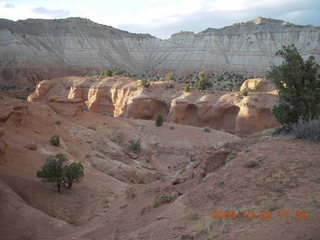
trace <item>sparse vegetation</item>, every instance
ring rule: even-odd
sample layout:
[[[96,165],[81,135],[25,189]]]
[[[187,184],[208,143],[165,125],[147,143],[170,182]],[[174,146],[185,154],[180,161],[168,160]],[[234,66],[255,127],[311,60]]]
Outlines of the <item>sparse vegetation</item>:
[[[290,46],[285,46],[275,54],[284,58],[284,62],[279,66],[273,66],[266,76],[273,81],[279,93],[279,104],[273,107],[273,112],[277,119],[281,124],[289,126],[297,122],[299,118],[306,120],[311,120],[319,117],[320,111],[320,82],[318,74],[319,66],[315,61],[315,58],[311,55],[305,62],[294,45],[288,45]]]
[[[205,235],[207,240],[212,240],[216,238],[218,236],[223,233],[226,233],[228,230],[228,222],[224,219],[205,219],[198,227],[197,231],[197,235]]]
[[[166,79],[170,81],[173,81],[174,79],[174,74],[171,72],[170,72],[166,74]]]
[[[161,114],[158,114],[158,115],[155,122],[156,126],[159,126],[157,127],[162,126],[163,122],[163,118]]]
[[[129,74],[128,72],[128,77],[134,77],[138,76],[134,73],[130,72]]]
[[[106,71],[101,72],[101,74],[99,75],[106,77],[111,77],[113,74],[111,70],[109,69],[104,70]]]
[[[0,90],[8,91],[16,89],[16,87],[14,86],[10,87],[5,85],[0,85]]]
[[[248,96],[248,90],[246,88],[242,90],[240,94],[243,96]]]
[[[249,161],[247,162],[246,162],[244,166],[247,168],[253,168],[259,165],[256,161]]]
[[[184,87],[183,92],[185,93],[189,93],[190,91],[190,85],[188,85]]]
[[[42,170],[37,172],[37,177],[41,178],[42,182],[50,182],[58,184],[56,185],[59,193],[61,189],[61,185],[66,184],[69,189],[71,190],[73,182],[80,182],[84,175],[83,172],[83,167],[81,163],[75,163],[75,162],[70,165],[64,165],[64,162],[69,161],[63,154],[59,153],[55,155],[51,155],[46,159],[46,163],[42,166]]]
[[[114,71],[114,75],[123,75],[124,73],[124,72],[121,68],[117,67]]]
[[[320,118],[315,119],[307,121],[302,118],[299,118],[298,122],[294,123],[291,127],[291,131],[295,137],[301,139],[306,139],[315,142],[320,143]]]
[[[55,146],[59,146],[60,142],[60,139],[58,135],[55,135],[51,137],[49,141],[51,144],[51,145]]]
[[[141,81],[140,79],[140,85],[144,87],[149,87],[150,83],[150,81],[146,79],[142,79]]]
[[[227,163],[231,161],[236,158],[236,155],[231,153],[232,154],[229,154],[225,160],[225,163]]]
[[[208,127],[204,127],[204,131],[207,132],[211,132],[211,129]]]
[[[207,76],[206,76],[205,72],[199,72],[199,79],[196,81],[195,86],[196,88],[200,90],[204,90],[209,88],[212,87],[212,82],[208,80]]]
[[[188,212],[185,217],[186,217],[187,220],[191,221],[195,221],[199,220],[199,215],[195,213],[191,212]]]
[[[152,207],[155,208],[161,205],[161,204],[168,203],[172,200],[171,196],[170,196],[166,194],[161,194],[163,195],[160,195],[158,199],[152,203]]]
[[[128,144],[129,144],[128,148],[131,152],[132,151],[136,153],[139,153],[141,150],[141,142],[140,138],[137,140],[129,140]]]
[[[57,125],[61,125],[61,121],[60,120],[56,120],[55,123]]]

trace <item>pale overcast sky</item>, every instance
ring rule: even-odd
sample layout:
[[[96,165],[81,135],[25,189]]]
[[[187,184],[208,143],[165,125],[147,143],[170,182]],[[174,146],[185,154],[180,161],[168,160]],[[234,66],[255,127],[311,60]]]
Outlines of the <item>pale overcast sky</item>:
[[[148,33],[161,38],[169,38],[171,34],[182,31],[192,31],[196,33],[209,28],[220,28],[238,22],[243,22],[254,19],[259,16],[284,20],[296,24],[304,25],[311,24],[316,26],[320,26],[320,0],[6,0],[4,1],[0,0],[0,18],[5,18],[13,20],[32,18],[40,18],[51,19],[71,17],[81,17],[90,19],[95,22],[111,26],[131,32],[142,33]]]

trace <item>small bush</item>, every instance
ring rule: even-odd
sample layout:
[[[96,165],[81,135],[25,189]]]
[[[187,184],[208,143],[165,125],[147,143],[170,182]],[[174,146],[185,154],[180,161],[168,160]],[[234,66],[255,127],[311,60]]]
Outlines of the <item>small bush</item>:
[[[274,135],[278,135],[285,134],[283,135],[287,134],[290,134],[290,130],[291,131],[289,127],[285,126],[278,126],[278,128],[277,126],[272,134],[274,137]]]
[[[144,87],[149,87],[150,83],[151,82],[146,79],[142,79],[141,81],[140,79],[140,85]]]
[[[311,141],[314,142],[320,143],[320,118],[308,121],[304,120],[303,118],[299,118],[298,122],[292,125],[291,127],[291,131],[296,138],[301,139],[306,139]]]
[[[112,71],[109,69],[107,69],[101,73],[101,76],[110,77],[113,75]]]
[[[259,165],[258,164],[256,161],[250,161],[244,164],[246,165],[243,165],[247,168],[253,168]]]
[[[211,132],[211,129],[208,127],[204,127],[204,131],[207,132]]]
[[[60,120],[56,120],[55,123],[57,125],[61,125],[61,121]]]
[[[166,74],[166,79],[171,81],[174,80],[174,74],[171,72],[170,72]]]
[[[163,118],[161,114],[158,114],[158,115],[155,122],[156,126],[162,126],[163,122]]]
[[[168,203],[173,199],[168,195],[164,194],[162,194],[162,196],[161,194],[157,200],[153,202],[152,207],[155,208],[161,205],[161,204]]]
[[[136,74],[131,72],[127,75],[130,77],[136,77]]]
[[[231,161],[236,158],[236,155],[232,154],[229,154],[225,160],[225,163],[227,163]]]
[[[124,73],[124,72],[121,68],[117,67],[114,71],[114,75],[123,75]]]
[[[246,88],[242,90],[241,93],[242,96],[248,96],[248,90]]]
[[[158,201],[154,201],[156,202],[153,202],[152,207],[155,208],[156,208],[162,204]]]
[[[212,87],[212,82],[208,80],[207,76],[206,76],[205,72],[199,72],[199,79],[197,80],[195,84],[196,88],[200,90],[204,90],[209,88]]]
[[[59,146],[60,142],[60,139],[58,135],[55,135],[51,137],[49,141],[53,146]]]
[[[137,153],[141,151],[141,143],[140,138],[137,140],[129,140],[128,144],[129,142],[128,150],[129,148],[129,150],[134,152]]]
[[[190,221],[195,221],[199,220],[199,215],[195,213],[189,212],[186,214],[186,219]]]
[[[190,91],[190,85],[188,85],[184,87],[183,92],[185,93],[189,93]]]

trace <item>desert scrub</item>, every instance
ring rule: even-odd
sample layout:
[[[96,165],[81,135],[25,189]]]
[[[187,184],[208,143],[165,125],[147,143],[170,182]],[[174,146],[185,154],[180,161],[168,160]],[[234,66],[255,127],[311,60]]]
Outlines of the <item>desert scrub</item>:
[[[189,93],[190,91],[190,85],[188,85],[184,87],[183,92],[185,93]]]
[[[158,114],[158,115],[155,122],[156,126],[159,126],[157,127],[162,126],[163,122],[163,118],[161,114]]]
[[[117,67],[114,71],[114,75],[123,75],[124,73],[124,72],[121,68]]]
[[[55,146],[59,146],[60,142],[60,139],[58,135],[55,135],[51,137],[49,141],[51,144],[51,145]]]
[[[208,127],[204,127],[204,132],[210,132],[212,130]]]
[[[250,161],[246,163],[243,165],[247,168],[253,168],[259,165],[256,161]]]
[[[188,212],[185,216],[187,220],[191,221],[195,221],[199,220],[199,215],[195,213],[191,212]]]
[[[225,163],[227,163],[231,161],[236,158],[236,155],[234,154],[229,154],[225,160]]]
[[[248,96],[248,90],[246,88],[242,90],[240,94],[243,96]]]
[[[212,240],[216,238],[218,236],[223,233],[226,233],[228,230],[228,221],[224,219],[213,219],[207,218],[198,226],[197,231],[197,235],[205,235],[207,240]]]
[[[303,118],[299,118],[298,122],[294,124],[292,124],[291,129],[292,134],[297,138],[300,139],[304,139],[309,140],[313,142],[320,143],[320,118],[315,119],[308,121],[304,120]]]
[[[141,151],[141,142],[140,138],[137,140],[129,140],[128,145],[129,143],[128,148],[129,150],[134,152],[137,153]]]
[[[61,121],[60,120],[56,120],[55,123],[57,125],[61,125]]]
[[[149,87],[150,83],[147,79],[143,79],[141,80],[140,81],[140,85],[144,87]]]
[[[171,196],[164,194],[163,194],[159,196],[159,198],[152,203],[152,207],[155,208],[165,203],[169,203],[172,199]]]

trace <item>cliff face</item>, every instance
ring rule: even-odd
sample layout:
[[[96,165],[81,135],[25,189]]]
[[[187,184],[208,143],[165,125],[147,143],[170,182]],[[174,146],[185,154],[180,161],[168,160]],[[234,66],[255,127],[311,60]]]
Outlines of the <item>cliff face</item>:
[[[318,61],[320,57],[320,28],[311,26],[298,26],[281,21],[261,18],[245,23],[237,24],[219,29],[208,29],[197,34],[190,32],[183,32],[175,34],[167,40],[160,40],[150,35],[130,33],[95,23],[89,20],[78,18],[69,18],[60,20],[28,20],[15,22],[4,19],[0,20],[0,84],[21,87],[32,86],[39,80],[68,75],[94,74],[108,68],[120,67],[129,72],[148,75],[172,71],[179,75],[191,73],[195,71],[218,72],[232,72],[243,75],[263,76],[271,64],[279,64],[281,60],[273,55],[282,45],[295,44],[303,56],[314,55]]]
[[[248,96],[243,96],[238,92],[225,92],[209,93],[201,92],[195,89],[188,93],[184,93],[182,90],[185,84],[179,83],[175,84],[170,88],[166,88],[165,82],[154,82],[147,88],[140,86],[138,81],[133,80],[129,78],[117,77],[104,78],[88,77],[69,77],[57,79],[41,81],[37,86],[36,90],[29,96],[28,101],[35,102],[46,102],[53,109],[60,114],[71,116],[79,115],[83,111],[90,111],[118,117],[152,120],[160,113],[164,116],[165,121],[201,127],[209,127],[218,130],[223,130],[240,135],[246,135],[264,129],[273,127],[279,125],[272,113],[272,108],[278,99],[272,83],[262,79],[251,79],[246,81],[242,86],[250,89],[253,85],[257,86],[255,91],[250,91]]]

